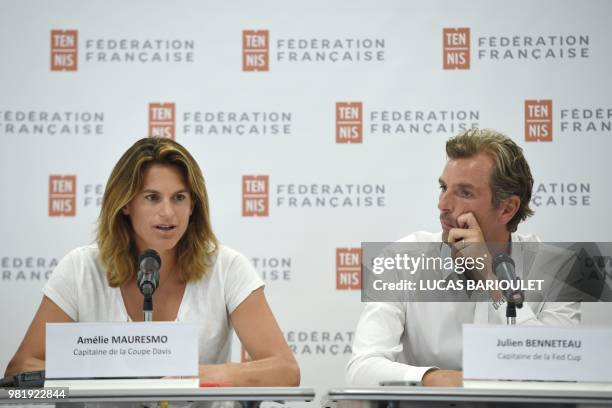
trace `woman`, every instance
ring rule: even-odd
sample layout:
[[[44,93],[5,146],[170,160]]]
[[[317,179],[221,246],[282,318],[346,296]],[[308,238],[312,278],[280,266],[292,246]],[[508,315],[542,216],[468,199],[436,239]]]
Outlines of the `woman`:
[[[142,321],[142,296],[136,284],[137,258],[146,249],[155,249],[161,257],[160,284],[153,296],[155,321],[196,321],[199,325],[200,380],[229,383],[235,386],[294,386],[299,384],[299,368],[284,339],[264,296],[263,283],[245,257],[234,250],[218,244],[211,228],[207,195],[201,170],[189,152],[179,144],[169,139],[148,138],[140,140],[125,152],[114,168],[106,185],[97,231],[97,244],[74,249],[60,262],[43,290],[43,300],[16,354],[7,367],[6,375],[45,368],[45,322]],[[229,363],[232,326],[253,360],[245,363]]]

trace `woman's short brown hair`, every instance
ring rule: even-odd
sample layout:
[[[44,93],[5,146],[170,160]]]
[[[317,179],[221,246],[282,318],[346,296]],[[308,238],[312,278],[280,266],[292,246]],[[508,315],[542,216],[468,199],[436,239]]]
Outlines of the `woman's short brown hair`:
[[[134,232],[128,215],[124,214],[122,210],[139,192],[142,187],[144,171],[152,164],[172,165],[179,168],[189,189],[193,204],[193,209],[186,232],[177,244],[177,262],[183,278],[186,282],[198,280],[212,267],[212,259],[216,252],[218,244],[210,223],[208,198],[202,173],[196,161],[184,147],[171,139],[163,138],[144,138],[133,144],[122,156],[113,169],[105,187],[97,229],[97,242],[99,249],[99,260],[106,269],[107,278],[110,286],[115,287],[122,285],[135,275],[138,254],[135,244]]]
[[[520,198],[520,206],[514,217],[507,223],[507,229],[511,232],[516,231],[518,224],[535,213],[529,207],[534,181],[528,164],[523,154],[523,150],[510,138],[492,129],[470,129],[448,140],[446,144],[446,152],[449,159],[469,158],[481,153],[487,154],[493,159],[494,165],[489,183],[491,187],[494,207],[498,207],[502,201],[514,195]]]

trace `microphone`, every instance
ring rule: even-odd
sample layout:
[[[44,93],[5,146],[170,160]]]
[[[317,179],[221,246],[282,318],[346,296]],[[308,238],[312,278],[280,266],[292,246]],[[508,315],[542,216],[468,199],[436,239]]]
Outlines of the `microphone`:
[[[497,254],[493,259],[493,273],[501,280],[508,281],[509,283],[518,281],[515,271],[515,264],[512,258],[508,254]],[[508,303],[514,304],[518,308],[522,308],[524,299],[524,295],[522,289],[514,290],[510,287],[506,290],[502,292]]]
[[[161,259],[158,253],[154,249],[149,249],[140,255],[138,262],[139,268],[137,279],[137,284],[142,294],[146,297],[152,296],[154,292],[159,285],[161,263]]]

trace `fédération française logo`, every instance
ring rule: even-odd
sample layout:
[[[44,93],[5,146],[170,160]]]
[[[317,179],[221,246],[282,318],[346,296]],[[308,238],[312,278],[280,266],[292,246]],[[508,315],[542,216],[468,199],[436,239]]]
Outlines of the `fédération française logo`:
[[[363,102],[336,102],[336,143],[342,144],[351,143],[363,143]]]
[[[149,103],[149,115],[148,113],[149,120],[149,137],[162,137],[174,140],[175,138],[176,116],[176,110],[175,103],[165,102],[167,103]]]
[[[242,67],[243,71],[269,71],[269,30],[244,30],[242,33],[243,53],[242,60]]]
[[[51,30],[51,71],[77,71],[78,67],[78,30]]]
[[[269,215],[269,194],[270,190],[269,183],[269,175],[243,175],[242,180],[242,216],[247,217],[255,217],[253,216],[266,217]]]
[[[465,70],[470,70],[470,28],[443,28],[443,69],[448,70],[454,69]]]
[[[525,129],[525,142],[552,142],[553,136],[553,111],[552,100],[525,100],[524,105]]]
[[[361,248],[336,248],[336,290],[357,290],[361,289],[361,263],[362,253]]]
[[[70,216],[72,217],[76,215],[76,175],[49,175],[49,195],[48,214],[50,217],[65,216]]]

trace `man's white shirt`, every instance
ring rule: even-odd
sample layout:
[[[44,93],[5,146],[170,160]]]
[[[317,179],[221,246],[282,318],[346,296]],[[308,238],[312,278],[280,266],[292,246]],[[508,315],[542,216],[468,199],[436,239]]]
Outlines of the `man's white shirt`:
[[[490,300],[481,302],[416,302],[394,303],[375,302],[366,304],[357,326],[353,347],[353,354],[347,366],[346,380],[350,385],[367,386],[377,386],[382,381],[391,380],[420,381],[425,373],[432,368],[462,370],[462,324],[467,323],[490,324],[506,324],[505,304],[499,307]],[[580,304],[576,302],[526,302],[521,309],[517,309],[516,323],[520,325],[571,325],[580,323]],[[442,242],[442,233],[417,232],[400,240],[400,242]],[[512,234],[512,242],[540,242],[536,236]],[[520,251],[513,248],[511,255],[521,257]]]

